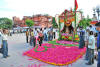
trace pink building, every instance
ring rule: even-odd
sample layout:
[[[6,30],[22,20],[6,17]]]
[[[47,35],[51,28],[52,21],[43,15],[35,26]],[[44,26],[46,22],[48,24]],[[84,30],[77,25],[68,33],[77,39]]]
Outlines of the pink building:
[[[15,26],[25,27],[26,26],[25,21],[25,20],[29,19],[34,21],[35,22],[35,26],[47,27],[51,27],[52,25],[52,16],[39,15],[36,15],[32,17],[30,16],[24,16],[22,20],[19,20],[21,19],[15,16],[13,17],[14,25]]]

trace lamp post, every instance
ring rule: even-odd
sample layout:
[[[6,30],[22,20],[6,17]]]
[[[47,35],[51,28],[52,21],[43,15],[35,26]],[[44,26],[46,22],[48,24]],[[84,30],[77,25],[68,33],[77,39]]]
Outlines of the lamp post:
[[[93,8],[93,21],[96,21],[97,20],[96,15],[96,10],[97,9]]]
[[[93,17],[97,16],[96,15],[95,11],[95,7],[93,10],[94,14],[93,12]]]
[[[96,10],[98,17],[98,22],[99,22],[100,10],[100,6],[98,6],[97,5]]]

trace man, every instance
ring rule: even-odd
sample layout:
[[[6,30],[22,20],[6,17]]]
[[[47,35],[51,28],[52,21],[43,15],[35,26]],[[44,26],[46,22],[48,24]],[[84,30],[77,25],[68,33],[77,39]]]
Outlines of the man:
[[[88,49],[88,45],[89,33],[89,29],[86,29],[85,36],[85,40],[86,52],[85,60],[88,60],[89,54]]]
[[[36,39],[35,39],[33,30],[31,30],[30,42],[30,45],[34,47],[35,47],[36,43],[35,45],[36,42]]]
[[[90,29],[89,27],[90,31],[93,31],[95,35],[96,31],[96,27],[94,25],[90,25]]]
[[[27,28],[26,35],[26,43],[28,43],[28,39],[29,35],[28,29]]]
[[[53,32],[51,30],[49,33],[49,38],[51,42],[53,38]]]
[[[39,45],[41,46],[43,42],[43,33],[41,28],[39,33],[38,31],[39,37],[38,36],[39,39]]]
[[[2,49],[3,44],[2,42],[3,40],[2,34],[3,36],[2,31],[2,29],[0,29],[0,53],[3,53],[3,47]]]
[[[34,33],[35,38],[37,36],[38,36],[37,28],[35,28]]]
[[[0,28],[0,48],[2,48],[2,30]]]
[[[56,35],[56,29],[53,29],[53,39],[57,38],[56,37],[55,33]]]
[[[98,62],[97,67],[100,67],[100,22],[99,22],[95,24],[96,28],[97,32],[98,31],[97,44],[98,56]]]
[[[7,58],[8,56],[8,49],[7,36],[8,32],[5,28],[3,31],[3,36],[2,34],[3,40],[3,47],[2,45],[3,51],[3,58]]]
[[[36,46],[37,45],[38,35],[39,37],[38,33],[40,31],[36,28],[35,27],[34,33],[35,41]]]
[[[44,41],[48,41],[47,34],[47,29],[45,27],[43,33],[44,37]]]
[[[94,64],[94,56],[95,44],[95,38],[93,34],[93,31],[90,31],[89,34],[90,35],[89,38],[88,47],[89,59],[88,57],[89,62],[85,64],[89,65]]]
[[[85,30],[84,32],[83,27],[80,27],[80,35],[79,33],[80,37],[79,46],[80,50],[82,48],[84,48],[85,44],[84,38]]]

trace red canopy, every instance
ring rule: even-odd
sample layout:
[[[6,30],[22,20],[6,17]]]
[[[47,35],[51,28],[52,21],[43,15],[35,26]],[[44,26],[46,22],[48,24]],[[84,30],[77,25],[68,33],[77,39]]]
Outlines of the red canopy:
[[[91,21],[90,24],[95,24],[99,21]]]

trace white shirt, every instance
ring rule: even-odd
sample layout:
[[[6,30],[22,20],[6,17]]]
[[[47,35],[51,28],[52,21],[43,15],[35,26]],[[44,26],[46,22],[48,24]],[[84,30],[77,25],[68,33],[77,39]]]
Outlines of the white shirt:
[[[3,40],[7,40],[7,35],[5,34],[3,34],[2,38],[3,36]]]
[[[43,31],[40,31],[40,33],[43,33]]]
[[[0,47],[1,49],[2,41],[2,33],[0,31]]]
[[[92,35],[89,36],[89,41],[88,48],[93,49],[95,49],[95,37]]]
[[[96,32],[96,27],[94,26],[93,25],[90,29],[90,31]]]
[[[34,36],[38,36],[38,34],[36,30],[34,30]]]
[[[60,38],[59,37],[59,33],[60,32],[56,31],[56,39]]]
[[[89,37],[89,33],[87,32],[85,32],[85,41],[88,41]]]
[[[43,32],[43,34],[48,34],[46,33],[48,32],[46,28]]]
[[[80,33],[80,29],[78,27],[77,32],[78,36]]]
[[[86,27],[86,29],[90,29],[90,27]]]

